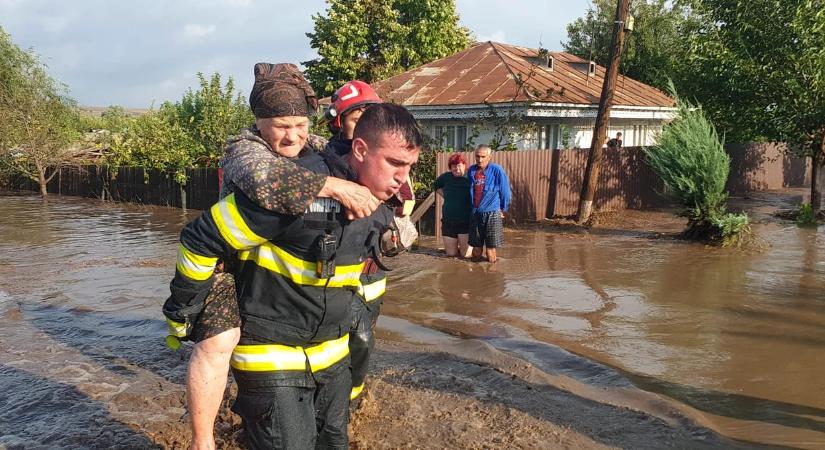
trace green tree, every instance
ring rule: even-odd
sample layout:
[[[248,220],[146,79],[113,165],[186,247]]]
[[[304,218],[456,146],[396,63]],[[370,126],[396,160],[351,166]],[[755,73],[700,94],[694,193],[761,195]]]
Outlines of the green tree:
[[[185,169],[193,167],[197,158],[205,153],[203,146],[192,138],[191,134],[174,120],[169,119],[178,113],[172,104],[166,103],[158,110],[152,110],[131,120],[129,126],[120,133],[113,134],[112,153],[109,158],[110,163],[117,166],[132,166],[143,167],[166,171],[172,171],[177,182],[185,185],[186,179]]]
[[[111,105],[105,109],[101,115],[101,127],[114,133],[123,133],[129,126],[133,119],[125,109],[121,106]]]
[[[634,29],[627,37],[622,59],[621,72],[625,75],[663,90],[667,89],[668,79],[676,77],[682,65],[682,61],[687,48],[684,42],[684,32],[695,28],[695,20],[690,3],[686,1],[646,0],[636,0],[631,3],[631,14],[634,18]],[[586,59],[590,58],[603,66],[608,62],[616,5],[615,0],[592,0],[592,6],[584,16],[567,25],[567,41],[562,43],[565,51]]]
[[[231,77],[223,84],[220,74],[215,73],[209,79],[198,73],[199,90],[188,89],[179,102],[164,102],[158,109],[137,117],[131,117],[120,107],[111,107],[103,114],[102,121],[111,134],[111,145],[112,153],[108,159],[111,164],[123,166],[136,166],[171,171],[179,183],[186,184],[185,168],[199,166],[214,166],[222,155],[226,139],[255,121],[244,97],[236,91]]]
[[[690,51],[686,63],[697,76],[683,78],[684,90],[702,101],[713,122],[730,138],[737,141],[766,140],[786,142],[795,154],[812,158],[815,173],[811,189],[812,205],[816,213],[821,207],[821,189],[825,173],[825,63],[825,0],[702,0],[695,10],[701,17],[694,32],[689,35]]]
[[[727,193],[725,189],[730,169],[730,158],[724,149],[723,142],[700,106],[694,105],[677,97],[677,117],[665,126],[656,146],[643,149],[649,164],[665,184],[665,193],[686,209],[685,214],[689,220],[686,236],[695,239],[705,239],[726,244],[735,240],[749,228],[747,215],[726,214]],[[676,96],[671,84],[671,93]]]
[[[466,49],[471,44],[471,34],[468,29],[459,25],[459,17],[456,10],[454,0],[395,0],[393,6],[398,12],[400,23],[404,28],[405,37],[402,42],[401,51],[401,71],[408,70]]]
[[[220,73],[214,73],[209,80],[201,73],[197,73],[200,89],[193,91],[190,87],[184,94],[181,100],[173,105],[165,105],[160,109],[160,113],[169,112],[168,120],[186,131],[192,141],[197,142],[203,153],[195,156],[199,165],[214,166],[222,155],[226,139],[253,123],[254,117],[244,97],[236,91],[231,76],[223,85]]]
[[[317,50],[319,57],[303,63],[306,67],[305,75],[320,96],[329,95],[346,81],[359,79],[370,83],[381,80],[409,69],[467,48],[470,42],[470,32],[459,25],[454,0],[328,0],[326,13],[313,15],[314,32],[308,34],[312,48]]]
[[[77,129],[78,117],[75,102],[68,96],[67,89],[49,76],[44,65],[33,52],[22,50],[12,42],[10,36],[0,27],[0,161],[39,184],[41,196],[47,197],[46,185],[55,175],[60,167],[76,160],[79,155],[68,145],[79,137]]]

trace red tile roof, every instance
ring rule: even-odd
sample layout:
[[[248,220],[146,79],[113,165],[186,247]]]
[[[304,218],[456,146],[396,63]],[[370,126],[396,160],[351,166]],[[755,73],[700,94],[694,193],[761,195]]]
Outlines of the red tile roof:
[[[528,59],[538,57],[538,50],[492,42],[476,43],[466,50],[430,63],[374,84],[381,98],[408,106],[417,106],[525,102],[543,102],[593,105],[598,104],[606,69],[597,65],[595,75],[587,77],[588,61],[565,52],[549,52],[555,61],[553,71]],[[673,99],[657,89],[635,80],[619,75],[613,100],[616,106],[669,107],[674,105]],[[521,85],[515,81],[519,78],[524,81]]]

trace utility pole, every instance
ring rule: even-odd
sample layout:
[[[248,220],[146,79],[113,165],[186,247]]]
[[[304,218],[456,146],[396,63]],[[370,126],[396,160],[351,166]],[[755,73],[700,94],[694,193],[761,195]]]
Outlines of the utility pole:
[[[631,0],[618,0],[611,44],[610,58],[606,67],[606,72],[597,115],[594,132],[589,153],[583,181],[578,212],[577,222],[582,225],[589,220],[592,212],[597,180],[599,173],[603,150],[606,141],[609,124],[610,111],[612,106],[614,90],[621,61],[621,55],[624,44],[626,28],[631,28],[625,26]]]

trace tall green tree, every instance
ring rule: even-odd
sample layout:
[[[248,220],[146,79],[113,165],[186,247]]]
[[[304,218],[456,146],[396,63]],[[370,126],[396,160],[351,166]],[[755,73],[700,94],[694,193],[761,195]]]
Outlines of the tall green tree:
[[[313,15],[314,31],[308,34],[312,48],[317,50],[319,58],[304,62],[306,76],[318,94],[322,96],[330,95],[334,90],[345,82],[353,79],[374,82],[467,48],[470,43],[470,31],[459,25],[454,0],[327,0],[328,6],[324,14]]]
[[[644,0],[634,0],[631,4],[631,14],[634,18],[634,30],[627,35],[620,73],[663,90],[667,89],[669,79],[677,79],[676,73],[680,68],[687,47],[684,42],[684,33],[690,29],[695,29],[693,11],[688,1]],[[592,6],[584,16],[567,25],[567,41],[562,43],[564,50],[585,59],[589,58],[604,66],[608,61],[616,4],[615,0],[592,0]]]
[[[42,197],[47,197],[46,185],[55,175],[60,167],[75,160],[79,155],[68,145],[78,138],[77,123],[78,119],[75,102],[68,95],[67,89],[48,75],[45,66],[33,52],[20,49],[6,32],[0,27],[0,162],[38,183]]]
[[[821,207],[821,190],[825,175],[825,67],[825,0],[702,0],[695,11],[701,16],[696,32],[689,34],[690,52],[685,63],[697,75],[684,79],[683,88],[701,101],[719,130],[727,134],[729,141],[766,140],[786,142],[796,155],[812,157],[814,174],[811,190],[812,205],[817,212]]]

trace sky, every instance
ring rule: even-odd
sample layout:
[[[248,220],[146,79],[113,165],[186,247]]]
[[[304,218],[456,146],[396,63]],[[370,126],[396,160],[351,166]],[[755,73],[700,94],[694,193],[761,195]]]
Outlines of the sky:
[[[312,15],[325,12],[326,4],[323,0],[292,2],[280,0],[143,0],[139,2],[100,0],[0,0],[0,24],[19,47],[35,51],[47,65],[50,75],[69,86],[71,96],[84,106],[120,105],[131,108],[147,108],[165,101],[178,101],[188,87],[196,87],[198,71],[210,76],[214,72],[233,77],[236,86],[246,95],[251,87],[253,65],[257,62],[292,62],[299,64],[317,56],[304,33],[313,31]],[[539,44],[551,50],[561,50],[561,43],[566,37],[566,24],[585,14],[589,4],[588,0],[456,0],[460,24],[470,29],[479,41],[487,40],[536,48]]]

